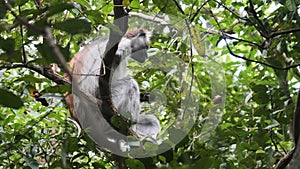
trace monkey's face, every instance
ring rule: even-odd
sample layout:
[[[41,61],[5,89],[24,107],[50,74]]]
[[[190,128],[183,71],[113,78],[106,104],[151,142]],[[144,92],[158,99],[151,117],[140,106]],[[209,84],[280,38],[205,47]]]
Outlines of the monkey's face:
[[[137,61],[141,63],[144,63],[148,56],[147,55],[147,50],[149,47],[149,43],[151,35],[151,33],[144,31],[146,30],[140,29],[139,29],[136,34],[136,36],[132,37],[131,42],[131,47],[132,51],[131,58],[132,58]]]

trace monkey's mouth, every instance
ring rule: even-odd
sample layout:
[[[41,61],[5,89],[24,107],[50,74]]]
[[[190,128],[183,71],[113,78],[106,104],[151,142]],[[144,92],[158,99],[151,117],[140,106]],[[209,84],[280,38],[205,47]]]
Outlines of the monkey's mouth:
[[[147,55],[147,49],[140,49],[142,50],[133,51],[133,52],[131,56],[131,58],[132,58],[137,61],[141,63],[144,63],[148,56]]]

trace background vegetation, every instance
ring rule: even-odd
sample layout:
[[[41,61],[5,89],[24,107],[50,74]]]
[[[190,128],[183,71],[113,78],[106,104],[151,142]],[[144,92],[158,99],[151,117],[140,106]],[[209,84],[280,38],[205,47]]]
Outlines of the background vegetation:
[[[199,117],[186,138],[170,150],[158,156],[142,159],[125,159],[126,167],[136,169],[147,168],[272,168],[294,147],[289,126],[292,122],[300,76],[299,63],[300,48],[299,43],[300,20],[299,9],[300,1],[296,0],[250,0],[246,1],[232,0],[151,0],[132,0],[131,2],[124,0],[123,4],[133,12],[146,13],[150,16],[171,16],[186,20],[187,25],[191,25],[190,29],[196,51],[191,55],[189,47],[182,43],[173,43],[172,38],[159,34],[154,34],[151,47],[174,54],[186,62],[193,73],[193,92],[199,99]],[[109,153],[98,148],[85,133],[78,134],[78,128],[73,121],[68,120],[69,112],[64,103],[64,96],[71,88],[63,76],[65,72],[63,67],[57,68],[51,63],[59,63],[53,51],[57,46],[67,62],[85,44],[105,33],[102,29],[109,27],[107,23],[112,23],[113,0],[7,0],[1,0],[0,9],[0,85],[0,168],[117,168],[116,157]],[[134,69],[134,76],[140,84],[143,92],[162,89],[168,101],[163,114],[159,116],[163,128],[180,107],[180,90],[177,85],[168,80],[162,72],[151,69],[141,69]],[[203,141],[200,136],[211,109],[218,103],[213,87],[227,91],[221,95],[226,108],[220,112],[220,122],[207,140]],[[214,80],[215,67],[222,71],[222,78]],[[203,36],[210,45],[205,51],[202,47],[205,43],[201,40]],[[51,33],[47,32],[45,28],[51,28]],[[56,45],[50,45],[55,40]],[[53,35],[55,39],[47,37]]]

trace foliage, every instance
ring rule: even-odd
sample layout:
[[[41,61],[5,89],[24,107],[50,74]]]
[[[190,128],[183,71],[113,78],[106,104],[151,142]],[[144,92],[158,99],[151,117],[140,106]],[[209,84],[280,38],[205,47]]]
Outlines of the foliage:
[[[300,51],[299,43],[300,33],[299,1],[293,0],[260,1],[256,0],[243,1],[235,0],[185,0],[179,1],[173,0],[161,1],[157,0],[129,1],[124,0],[123,5],[129,7],[135,12],[158,14],[186,19],[190,26],[196,51],[192,56],[188,45],[163,35],[153,34],[151,48],[174,54],[189,65],[188,69],[193,71],[192,93],[199,98],[199,117],[187,137],[171,149],[157,156],[141,159],[126,159],[124,164],[132,168],[271,168],[293,147],[289,126],[291,122],[296,98],[296,91],[299,86],[300,72],[298,68]],[[38,28],[50,27],[56,40],[56,44],[68,62],[84,43],[85,44],[106,33],[103,27],[110,28],[112,19],[110,15],[113,10],[113,1],[79,0],[68,1],[49,0],[39,1],[20,0],[10,1],[11,9],[2,0],[0,6],[0,128],[0,168],[113,168],[117,165],[115,157],[111,154],[98,148],[95,144],[83,131],[80,135],[75,122],[68,118],[69,113],[64,103],[64,96],[71,88],[64,83],[58,84],[47,72],[51,69],[49,65],[58,62],[54,52],[42,36],[38,29],[33,29],[21,22],[16,16]],[[168,73],[153,69],[144,69],[132,62],[130,67],[143,92],[160,91],[166,96],[167,104],[164,110],[156,111],[164,130],[180,108],[180,89],[176,79],[167,78]],[[202,140],[201,134],[205,129],[204,125],[214,107],[215,88],[226,89],[225,108],[220,114],[220,121],[207,140]],[[46,99],[49,105],[45,106],[33,93],[38,93],[38,98]],[[206,49],[202,48],[205,44],[201,40],[203,36],[209,44]],[[55,69],[56,73],[62,76],[65,72],[61,69]],[[222,72],[223,76],[217,80],[216,70]],[[172,61],[167,64],[173,65]]]

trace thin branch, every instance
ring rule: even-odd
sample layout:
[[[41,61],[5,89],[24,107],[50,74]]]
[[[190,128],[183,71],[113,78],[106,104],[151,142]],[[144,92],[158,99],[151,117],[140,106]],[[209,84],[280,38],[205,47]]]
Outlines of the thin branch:
[[[68,67],[66,63],[66,61],[63,55],[60,50],[55,43],[56,42],[50,28],[46,27],[44,33],[45,31],[44,37],[51,49],[58,61],[58,62],[62,68],[65,73],[67,73],[67,74],[70,78],[72,81],[72,74]]]
[[[208,0],[206,0],[206,1],[202,3],[202,4],[197,10],[190,20],[190,22],[193,22],[197,16],[200,12],[201,10],[204,6],[206,4],[210,1]]]
[[[3,0],[2,0],[2,4],[6,7],[6,9],[10,11],[10,12],[16,19],[21,24],[36,32],[37,33],[42,34],[46,33],[44,31],[44,29],[43,29],[31,24],[26,20],[17,15],[14,11],[11,6],[7,1]]]
[[[292,131],[293,137],[294,146],[293,148],[289,153],[278,162],[275,168],[276,169],[284,169],[290,162],[290,168],[298,168],[299,166],[298,167],[299,161],[298,163],[299,153],[299,147],[300,133],[299,135],[300,129],[300,87],[298,90],[297,96],[297,100],[295,105],[295,109],[293,113],[293,133]]]
[[[178,4],[177,0],[173,0],[173,1],[175,4],[177,8],[181,13],[182,14],[184,15],[185,14],[179,3]]]
[[[274,69],[281,70],[288,70],[292,68],[296,68],[296,67],[300,66],[300,64],[297,64],[284,67],[278,67],[264,62],[256,60],[251,59],[241,56],[238,55],[233,52],[230,47],[225,37],[224,41],[225,39],[226,46],[230,54],[235,57],[251,62],[261,64]]]
[[[274,169],[283,169],[288,165],[292,158],[295,151],[295,148],[294,148],[287,153],[289,154],[287,154],[282,158],[280,160],[276,165]]]
[[[248,22],[250,21],[251,22],[249,19],[249,18],[239,16],[239,15],[235,13],[237,12],[235,12],[226,6],[222,3],[216,0],[214,0],[215,2],[221,6],[226,10],[230,12],[232,14],[237,18]]]
[[[133,12],[129,12],[129,16],[137,17],[150,21],[160,24],[164,26],[171,26],[171,24],[164,20],[160,18],[159,19],[156,15],[155,17],[151,16],[141,13]]]
[[[261,35],[262,36],[266,38],[267,38],[267,35],[265,35],[269,33],[269,30],[268,32],[265,26],[259,18],[257,13],[255,9],[254,10],[254,6],[252,0],[249,0],[250,7],[249,9],[253,16],[257,21],[259,25],[263,28],[264,33],[262,32],[260,32],[260,30],[256,27],[258,31],[259,31]]]
[[[21,63],[17,63],[17,64],[8,65],[4,65],[0,67],[0,69],[9,69],[22,68],[26,68],[30,70],[34,71],[58,84],[69,85],[71,85],[71,82],[69,80],[62,76],[52,71],[52,69],[48,68],[46,68],[35,65]]]
[[[20,31],[21,39],[22,49],[23,63],[27,63],[27,59],[25,50],[24,39],[23,25],[20,25]],[[19,13],[21,13],[21,8],[19,5],[18,10],[19,8]]]
[[[272,32],[267,38],[273,38],[280,35],[287,34],[291,33],[300,32],[300,28],[293,28],[291,29],[285,30],[276,32]]]
[[[292,68],[296,68],[296,67],[300,66],[300,64],[297,64],[284,67],[278,67],[261,61],[255,60],[241,56],[238,55],[233,52],[230,47],[228,43],[226,38],[225,38],[224,38],[226,45],[227,48],[230,54],[235,57],[245,60],[250,62],[257,63],[261,64],[274,69],[283,70],[288,70]],[[224,30],[223,32],[222,29],[217,19],[213,13],[214,12],[210,11],[212,15],[212,16],[216,22],[218,26],[221,31],[222,35],[222,36],[226,37],[225,36]]]
[[[229,39],[233,39],[238,41],[247,43],[253,46],[256,46],[261,49],[262,47],[261,45],[251,41],[245,39],[239,38],[232,36],[230,34],[220,31],[212,30],[208,30],[204,33],[208,33],[214,35],[218,34],[225,38]]]

